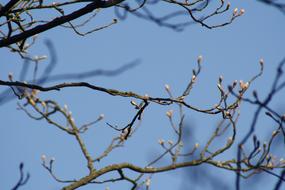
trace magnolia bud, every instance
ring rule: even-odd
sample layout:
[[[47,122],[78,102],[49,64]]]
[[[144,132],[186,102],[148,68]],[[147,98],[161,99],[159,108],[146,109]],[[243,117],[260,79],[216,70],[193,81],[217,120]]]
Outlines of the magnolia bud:
[[[199,146],[199,143],[195,143],[195,147],[196,149],[199,148],[200,144]]]
[[[173,115],[173,110],[170,110],[166,112],[167,117],[171,118]]]
[[[165,89],[166,91],[170,91],[170,86],[167,84],[165,84]]]
[[[198,64],[201,64],[203,59],[202,55],[199,55],[197,60]]]
[[[245,13],[245,9],[241,9],[239,13],[240,16],[244,14]]]
[[[98,118],[98,120],[102,120],[105,116],[104,114],[100,114]]]
[[[236,16],[238,12],[238,8],[235,8],[233,12],[233,15]]]
[[[41,157],[41,159],[43,162],[46,161],[46,155],[43,154]]]

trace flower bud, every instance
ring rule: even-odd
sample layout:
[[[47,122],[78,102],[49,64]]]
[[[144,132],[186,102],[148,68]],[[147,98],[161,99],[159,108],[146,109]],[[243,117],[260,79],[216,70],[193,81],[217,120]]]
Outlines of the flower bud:
[[[170,91],[170,86],[167,84],[165,84],[165,89],[166,91]]]
[[[100,114],[98,118],[98,121],[104,119],[105,115],[104,114]]]
[[[173,145],[173,141],[172,140],[168,140],[168,144],[172,146]]]
[[[261,66],[262,68],[264,65],[264,59],[261,58],[259,61],[259,63]]]
[[[201,64],[203,60],[203,59],[202,55],[199,55],[197,59],[198,64]]]
[[[233,16],[236,16],[238,12],[238,8],[235,8],[233,12]]]
[[[161,146],[162,145],[166,142],[162,139],[159,139],[158,142]]]
[[[244,14],[245,13],[245,9],[241,9],[239,13],[240,16]]]
[[[195,143],[195,148],[198,149],[200,145],[198,144],[200,143]]]
[[[43,154],[41,157],[41,159],[43,162],[46,161],[46,155]]]
[[[147,178],[145,184],[148,188],[149,187],[151,183],[151,182],[150,178]]]
[[[171,118],[173,115],[173,110],[170,110],[166,112],[167,117]]]

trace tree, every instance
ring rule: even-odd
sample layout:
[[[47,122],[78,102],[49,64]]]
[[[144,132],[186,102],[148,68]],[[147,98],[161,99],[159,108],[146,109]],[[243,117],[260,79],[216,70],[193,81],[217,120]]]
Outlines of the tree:
[[[64,169],[58,170],[65,162],[43,154],[41,160],[42,165],[54,180],[60,183],[62,189],[66,190],[103,185],[108,189],[109,184],[122,182],[127,185],[117,187],[135,189],[150,189],[154,176],[159,173],[175,171],[180,168],[192,168],[199,166],[197,173],[204,171],[203,166],[210,165],[217,171],[222,170],[229,171],[236,176],[234,186],[237,190],[242,188],[241,179],[266,173],[274,177],[269,184],[275,189],[280,189],[285,175],[284,150],[285,134],[283,126],[285,118],[284,111],[273,107],[271,102],[278,101],[278,97],[284,95],[283,59],[278,65],[272,83],[260,84],[270,89],[254,89],[254,84],[261,80],[266,62],[260,58],[254,66],[255,74],[247,68],[242,68],[247,80],[236,80],[230,81],[222,76],[218,77],[216,88],[206,87],[206,95],[213,96],[208,103],[201,97],[205,92],[199,92],[200,99],[195,99],[195,89],[199,89],[198,80],[203,80],[202,68],[211,67],[203,61],[204,57],[198,56],[193,70],[185,69],[187,74],[182,82],[164,86],[165,95],[148,91],[149,95],[144,93],[139,84],[148,80],[150,69],[156,72],[155,80],[160,80],[157,74],[163,75],[169,65],[157,66],[151,65],[138,76],[127,77],[130,90],[117,90],[123,88],[105,87],[112,86],[110,82],[104,83],[125,72],[131,73],[138,65],[138,59],[113,70],[94,70],[89,67],[87,71],[78,73],[78,68],[84,67],[85,57],[89,50],[94,57],[104,53],[117,63],[116,51],[127,53],[117,48],[113,49],[118,44],[112,37],[116,32],[115,26],[122,22],[128,24],[133,17],[126,17],[130,14],[160,26],[181,32],[191,25],[191,30],[198,26],[201,31],[215,29],[224,30],[235,25],[234,21],[245,13],[244,8],[232,8],[231,4],[222,0],[218,1],[199,0],[193,2],[189,1],[155,0],[130,1],[114,0],[49,2],[49,1],[12,0],[0,5],[1,29],[0,48],[4,55],[14,60],[17,54],[23,61],[23,68],[16,67],[15,72],[20,72],[19,76],[12,73],[5,73],[8,79],[0,79],[0,85],[9,88],[2,92],[0,101],[2,106],[12,100],[18,98],[17,108],[33,120],[46,121],[36,125],[55,127],[44,129],[49,139],[54,138],[50,134],[61,135],[64,142],[62,146],[51,143],[55,149],[59,148],[66,160],[75,160]],[[63,72],[54,74],[58,59],[57,46],[63,36],[54,41],[53,29],[64,27],[60,32],[68,35],[67,27],[86,39],[91,34],[100,36],[102,31],[108,33],[103,42],[110,44],[106,49],[103,43],[93,52],[96,41],[84,49],[78,44],[77,37],[73,37],[66,46],[73,46],[77,56],[69,55],[74,59],[80,55],[81,66],[76,65],[76,73],[67,73],[71,68],[67,61],[62,68]],[[203,128],[200,135],[194,131],[199,130],[191,121],[192,114],[198,114],[202,121],[209,117],[213,126],[219,120],[214,129],[209,127]],[[37,35],[46,32],[52,40],[45,41],[49,56],[32,54],[41,50],[36,42],[40,41]],[[157,51],[165,52],[170,49],[171,54],[164,53],[167,59],[184,57],[179,47],[173,47],[170,42]],[[241,126],[239,119],[243,112],[250,116],[248,110],[242,110],[243,103],[251,107],[253,116],[245,118],[248,128],[244,131],[240,130]],[[146,145],[153,146],[153,138],[161,148],[151,153],[151,158],[144,162],[137,157],[146,154],[148,149]],[[23,163],[19,166],[21,177],[13,189],[19,189],[33,178],[23,173]],[[265,4],[272,5],[284,13],[284,4],[274,1],[260,1]],[[272,122],[270,129],[261,129],[259,121],[264,122],[264,116]],[[147,41],[151,32],[143,31],[135,37]],[[80,125],[87,116],[94,115],[94,111],[97,115],[94,120]],[[220,181],[205,174],[210,172],[206,169],[202,178],[215,182]],[[94,76],[109,76],[102,81],[91,81]],[[99,26],[83,32],[94,20]],[[69,107],[77,107],[79,111],[72,113]],[[170,128],[165,128],[166,123],[161,118],[167,118]],[[86,98],[90,92],[96,94],[90,99]],[[77,153],[73,154],[64,149],[71,148]],[[235,75],[231,69],[224,75]],[[161,111],[166,109],[166,116],[161,117]],[[132,46],[139,48],[141,44],[134,42]],[[217,40],[219,48],[226,45]],[[150,113],[156,115],[147,122]],[[149,49],[156,45],[149,41]],[[27,80],[27,76],[32,76],[32,80]],[[165,140],[164,136],[175,140]],[[206,80],[208,87],[212,82]],[[182,35],[182,33],[171,33],[175,35]],[[159,111],[154,111],[155,107],[159,107]],[[60,172],[71,169],[72,172]],[[119,48],[124,49],[124,42]],[[68,100],[70,105],[63,105]],[[162,132],[158,125],[163,126]],[[106,110],[112,110],[106,115]],[[28,131],[27,136],[33,136]],[[46,150],[41,146],[40,151]],[[147,50],[142,49],[140,54]],[[97,103],[92,106],[92,101]],[[26,166],[27,170],[33,169]],[[196,46],[190,46],[190,50]],[[215,72],[221,72],[218,68]],[[250,40],[247,45],[252,44]],[[5,116],[11,115],[7,112]],[[243,22],[242,18],[238,22]]]

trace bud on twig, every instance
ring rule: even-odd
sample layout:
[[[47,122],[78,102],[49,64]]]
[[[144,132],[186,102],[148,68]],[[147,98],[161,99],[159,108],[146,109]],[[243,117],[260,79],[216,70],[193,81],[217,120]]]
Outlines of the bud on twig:
[[[245,9],[241,9],[239,13],[240,16],[244,14],[245,13]]]
[[[203,60],[203,59],[202,55],[199,55],[197,59],[198,64],[201,64]]]
[[[9,81],[11,81],[12,83],[13,79],[13,73],[9,72],[8,77]]]
[[[170,86],[167,84],[165,84],[165,89],[168,93],[170,90]]]
[[[173,115],[173,110],[170,110],[166,112],[167,117],[171,118]]]
[[[99,121],[103,119],[104,119],[105,115],[104,114],[100,114],[98,118],[98,122]]]
[[[46,155],[43,154],[41,157],[41,159],[44,163],[46,160]]]
[[[264,64],[264,60],[262,58],[259,60],[259,63],[263,68]]]
[[[235,8],[233,12],[233,16],[236,16],[238,12],[238,8]]]
[[[159,139],[158,142],[160,145],[164,145],[165,141],[163,139]]]
[[[200,145],[198,144],[200,143],[195,143],[195,148],[198,149]]]

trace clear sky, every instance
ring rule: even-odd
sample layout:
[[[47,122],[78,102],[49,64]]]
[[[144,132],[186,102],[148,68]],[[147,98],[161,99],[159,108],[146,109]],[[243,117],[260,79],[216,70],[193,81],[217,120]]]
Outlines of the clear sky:
[[[54,29],[39,36],[37,44],[32,50],[33,55],[47,54],[48,50],[44,45],[44,40],[49,39],[53,44],[57,53],[58,63],[52,74],[83,72],[95,69],[114,69],[138,59],[140,64],[119,76],[109,77],[100,76],[83,80],[93,84],[110,88],[133,91],[142,94],[148,94],[152,96],[167,96],[163,85],[169,84],[175,95],[180,95],[190,80],[198,56],[203,54],[203,70],[188,100],[192,104],[204,107],[211,106],[217,102],[219,95],[216,85],[219,76],[223,75],[225,84],[230,84],[234,80],[248,80],[259,71],[259,59],[263,58],[265,62],[265,71],[263,76],[254,83],[251,89],[258,89],[262,98],[268,92],[278,64],[285,55],[284,49],[285,15],[276,9],[254,1],[231,1],[233,7],[245,8],[245,14],[230,25],[217,29],[210,30],[197,25],[192,25],[182,32],[177,32],[130,15],[127,19],[109,28],[84,37],[77,36],[72,31],[61,28]],[[17,100],[1,105],[0,114],[1,121],[0,146],[1,153],[0,162],[0,189],[9,189],[15,184],[19,177],[18,166],[20,162],[24,162],[26,171],[31,174],[31,178],[27,185],[20,189],[47,189],[52,190],[58,189],[64,185],[54,181],[42,167],[40,158],[42,154],[56,158],[54,167],[56,174],[62,179],[69,179],[78,178],[86,175],[85,161],[74,139],[43,121],[35,121],[30,119],[21,111],[17,110]],[[105,116],[103,121],[95,125],[84,137],[91,152],[95,155],[103,151],[116,132],[107,127],[106,122],[122,126],[128,123],[136,112],[131,107],[129,98],[113,97],[102,93],[81,88],[39,94],[44,98],[52,98],[62,105],[67,104],[72,112],[76,122],[80,125],[95,120],[102,112]],[[164,112],[170,109],[174,109],[174,116],[179,115],[176,106],[164,106],[152,105],[146,110],[141,127],[133,137],[125,143],[125,147],[116,150],[107,158],[100,163],[99,167],[112,163],[127,161],[143,166],[155,155],[162,151],[157,142],[158,138],[169,139],[175,138]],[[212,184],[198,177],[197,184],[194,180],[189,180],[185,174],[195,177],[195,168],[154,175],[151,189],[194,189],[214,189]],[[186,123],[191,126],[194,134],[189,135],[189,142],[203,144],[208,136],[214,129],[217,119],[192,112],[186,111]],[[9,72],[13,72],[15,78],[19,77],[19,72],[23,62],[15,55],[2,48],[0,52],[0,60],[1,64],[0,75],[1,80],[6,79]],[[210,176],[218,178],[228,188],[233,189],[235,174],[211,167],[203,166]],[[243,103],[241,111],[241,116],[238,126],[238,136],[241,137],[247,130],[255,108]],[[274,123],[263,115],[258,125],[260,138],[266,141],[266,133],[274,128]],[[114,18],[113,9],[101,12],[87,27],[97,26]],[[270,189],[277,179],[266,174],[266,183],[259,181],[249,189]],[[284,113],[284,90],[270,106]],[[107,185],[112,189],[126,189],[130,185],[126,183],[101,185],[98,189],[104,189]],[[167,7],[161,8],[157,7],[153,9],[157,15],[164,14]],[[226,15],[210,21],[214,23],[228,19]],[[81,188],[83,190],[97,189],[92,185]],[[44,71],[44,64],[48,64],[48,60],[41,63],[40,71]],[[181,19],[191,20],[189,16],[185,16]],[[191,183],[185,183],[188,179]],[[184,172],[188,170],[191,174]]]

